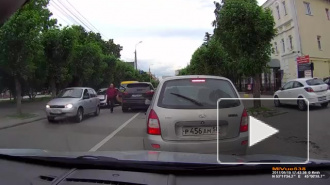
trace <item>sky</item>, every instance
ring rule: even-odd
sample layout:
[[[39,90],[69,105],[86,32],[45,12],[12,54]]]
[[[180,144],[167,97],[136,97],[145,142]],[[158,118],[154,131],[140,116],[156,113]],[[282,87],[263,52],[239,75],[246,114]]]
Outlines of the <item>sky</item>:
[[[124,48],[121,52],[121,59],[128,62],[133,62],[135,46],[137,50],[137,64],[139,69],[146,71],[150,71],[158,77],[165,76],[173,76],[176,70],[186,67],[189,63],[192,55],[197,48],[203,43],[205,32],[212,33],[213,28],[211,24],[215,17],[213,12],[214,8],[213,0],[97,0],[93,1],[89,0],[51,0],[49,8],[53,14],[53,18],[58,19],[58,23],[63,26],[76,24],[80,24],[88,30],[100,32],[104,40],[113,39],[116,44],[120,44]],[[267,0],[258,0],[260,5]],[[77,21],[77,19],[81,19],[84,23]],[[76,17],[76,18],[70,13],[71,11]],[[141,40],[143,42],[136,46]]]

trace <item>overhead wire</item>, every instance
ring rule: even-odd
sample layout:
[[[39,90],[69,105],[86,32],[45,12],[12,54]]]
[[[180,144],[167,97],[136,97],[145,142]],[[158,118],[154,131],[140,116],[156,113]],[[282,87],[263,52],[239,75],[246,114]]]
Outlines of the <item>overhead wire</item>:
[[[53,0],[54,1],[50,1],[52,6],[54,7],[62,13],[62,15],[63,15],[69,19],[70,19],[70,21],[74,24],[81,25],[74,19],[72,19],[74,18],[65,11]]]
[[[72,12],[68,9],[66,5],[65,5],[60,1],[58,0],[57,2],[61,5],[63,10],[63,6],[65,10],[65,11],[69,12],[71,14],[71,18],[73,16],[77,21],[78,19],[79,24],[78,22],[79,25],[83,24],[85,28],[87,28],[89,30],[94,32],[95,31],[88,26],[79,18]],[[55,0],[52,1],[55,2],[56,2]]]
[[[96,31],[100,32],[97,28],[84,17],[68,0],[65,1],[80,15],[89,25],[91,25]]]
[[[69,25],[71,24],[68,22],[72,22],[69,20],[70,19],[66,17],[62,11],[62,10],[55,6],[51,4],[49,4],[53,6],[52,7],[58,11],[59,12],[61,12],[55,15],[60,18],[62,20]]]
[[[53,6],[54,7],[63,15],[73,23],[85,27],[85,29],[89,30],[93,32],[96,32],[103,36],[104,38],[108,40],[108,37],[101,33],[91,22],[87,20],[87,18],[82,15],[68,0],[65,1],[73,8],[74,11],[70,10],[65,3],[64,4],[61,0],[57,0],[57,3],[55,0],[51,0],[53,1],[50,1]],[[80,17],[76,14],[78,13],[80,16]]]

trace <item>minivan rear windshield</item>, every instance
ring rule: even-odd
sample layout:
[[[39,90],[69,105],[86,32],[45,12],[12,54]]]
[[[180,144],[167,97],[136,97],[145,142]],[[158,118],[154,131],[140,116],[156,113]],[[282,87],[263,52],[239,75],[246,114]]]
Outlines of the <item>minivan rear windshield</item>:
[[[320,85],[322,85],[326,83],[324,82],[320,79],[309,79],[311,80],[307,80],[306,83],[311,86]]]
[[[140,83],[136,83],[134,84],[129,84],[128,83],[127,88],[143,88],[150,87],[150,85],[148,84]]]
[[[177,80],[172,80],[164,82],[160,93],[158,102],[157,104],[159,107],[173,109],[217,109],[217,101],[221,98],[239,98],[233,86],[229,81],[220,79],[207,79],[203,80],[181,79]],[[240,105],[240,100],[224,100],[220,102],[220,108],[224,108],[235,107]]]

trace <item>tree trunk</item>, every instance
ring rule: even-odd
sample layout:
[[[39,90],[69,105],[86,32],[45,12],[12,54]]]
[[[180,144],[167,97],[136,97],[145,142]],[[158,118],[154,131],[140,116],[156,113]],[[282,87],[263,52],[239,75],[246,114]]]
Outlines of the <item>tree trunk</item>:
[[[50,80],[51,92],[51,96],[54,97],[56,96],[56,87],[55,80],[53,79]]]
[[[260,87],[260,80],[261,82],[260,74],[256,74],[258,75],[255,75],[254,79],[253,88],[253,98],[260,98],[261,94]],[[255,100],[254,101],[254,108],[257,108],[261,107],[261,100],[259,99]]]
[[[14,80],[15,80],[16,96],[17,96],[16,100],[17,108],[16,106],[17,110],[17,114],[21,115],[22,114],[22,110],[21,103],[22,98],[21,93],[22,95],[21,89],[21,85],[19,80],[17,76],[15,76]]]

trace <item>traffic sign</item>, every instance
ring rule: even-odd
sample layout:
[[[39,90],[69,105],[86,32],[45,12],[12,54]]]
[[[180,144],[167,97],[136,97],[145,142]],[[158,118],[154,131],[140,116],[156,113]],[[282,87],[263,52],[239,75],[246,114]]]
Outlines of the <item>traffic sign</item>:
[[[297,57],[297,64],[305,64],[310,62],[310,58],[309,55],[307,55],[303,56]]]

